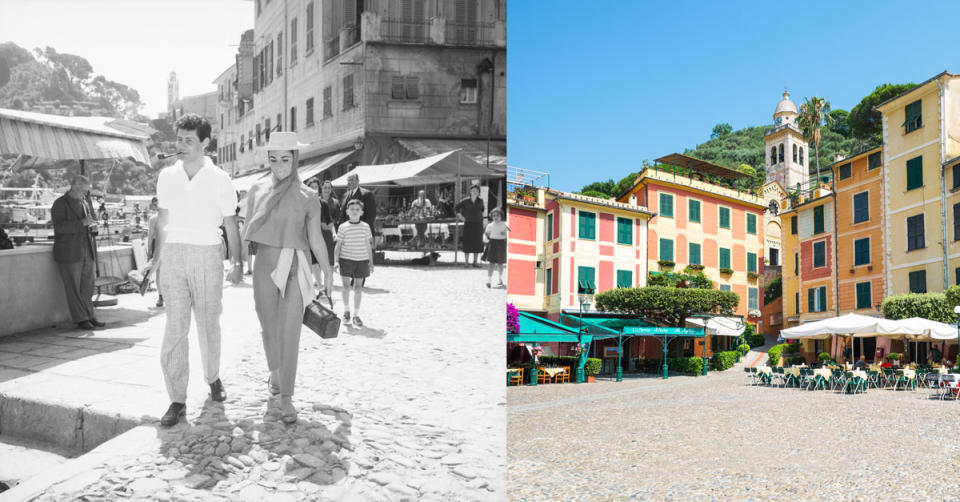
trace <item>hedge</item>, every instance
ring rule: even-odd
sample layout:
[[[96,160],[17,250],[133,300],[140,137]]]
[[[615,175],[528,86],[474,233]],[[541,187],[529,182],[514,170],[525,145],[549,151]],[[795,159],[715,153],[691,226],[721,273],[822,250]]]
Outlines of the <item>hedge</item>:
[[[681,326],[681,320],[694,313],[716,312],[721,314],[732,315],[739,302],[739,296],[731,292],[708,289],[692,289],[657,286],[650,286],[639,288],[615,288],[595,295],[596,310],[604,312],[612,311],[642,315],[646,318],[661,321],[663,326]]]
[[[572,373],[575,373],[578,365],[579,356],[540,356],[538,361],[547,366],[555,366],[559,367],[566,366],[570,366]],[[587,376],[593,376],[598,375],[603,365],[600,358],[587,358],[584,367],[584,374]]]
[[[679,373],[689,373],[697,376],[702,373],[703,365],[703,358],[699,357],[679,357],[675,358],[668,358],[667,361],[668,368],[670,372]]]
[[[769,359],[767,364],[772,367],[775,366],[779,366],[779,362],[781,355],[782,351],[787,347],[787,344],[779,344],[774,346],[769,349],[768,354]]]
[[[762,334],[758,334],[754,332],[754,325],[748,322],[745,322],[745,327],[743,335],[745,342],[752,348],[763,346],[766,342],[765,338]]]
[[[711,369],[717,371],[722,371],[731,368],[736,363],[737,357],[737,352],[732,351],[715,352],[711,358],[710,365]]]
[[[885,318],[895,320],[919,317],[950,324],[956,320],[950,303],[946,294],[942,293],[908,293],[887,297],[882,304],[882,310]],[[951,298],[956,298],[960,291],[950,291]]]

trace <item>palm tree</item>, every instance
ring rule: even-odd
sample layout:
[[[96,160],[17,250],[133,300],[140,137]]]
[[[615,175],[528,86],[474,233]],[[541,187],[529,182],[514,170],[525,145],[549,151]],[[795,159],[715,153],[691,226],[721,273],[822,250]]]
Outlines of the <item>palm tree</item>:
[[[820,174],[819,151],[819,144],[822,138],[821,133],[821,127],[825,126],[829,128],[833,122],[833,117],[829,115],[831,108],[830,103],[823,98],[816,96],[808,98],[804,98],[804,102],[801,106],[798,121],[804,136],[807,140],[813,143],[815,150],[817,173],[818,179]]]

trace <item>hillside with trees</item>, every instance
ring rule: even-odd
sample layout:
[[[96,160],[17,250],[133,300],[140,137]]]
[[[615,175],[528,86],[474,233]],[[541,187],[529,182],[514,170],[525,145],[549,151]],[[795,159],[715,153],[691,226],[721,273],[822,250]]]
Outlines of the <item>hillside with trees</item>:
[[[825,171],[838,153],[848,157],[881,144],[881,127],[880,114],[872,109],[878,104],[913,88],[915,83],[901,84],[884,84],[879,86],[850,111],[839,109],[829,110],[828,100],[820,125],[819,162],[821,171]],[[765,133],[774,128],[773,124],[756,126],[735,130],[727,123],[719,123],[713,128],[707,141],[685,150],[684,154],[752,175],[753,188],[760,188],[765,182],[765,146],[763,140]],[[645,159],[636,171],[619,180],[597,181],[584,186],[579,193],[606,198],[615,197],[623,193],[632,186],[638,174],[645,167],[652,167],[653,163]],[[811,177],[816,175],[817,159],[814,155],[814,147],[811,143],[809,165]]]

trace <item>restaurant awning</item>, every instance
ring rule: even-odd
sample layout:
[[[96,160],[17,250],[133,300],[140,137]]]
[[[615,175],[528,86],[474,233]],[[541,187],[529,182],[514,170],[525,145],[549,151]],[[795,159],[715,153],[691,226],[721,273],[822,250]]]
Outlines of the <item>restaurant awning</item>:
[[[265,170],[260,170],[256,172],[235,177],[231,180],[235,190],[241,192],[247,192],[252,185],[270,173],[269,169]]]
[[[488,142],[480,140],[432,139],[410,138],[396,138],[398,142],[409,150],[424,158],[429,157],[453,150],[461,150],[478,164],[486,166],[487,162],[487,150]],[[506,141],[489,141],[489,163],[491,168],[498,166],[505,169],[507,162]]]
[[[732,336],[734,337],[742,335],[745,329],[745,323],[739,317],[718,317],[706,318],[706,334],[720,336]],[[687,326],[703,329],[705,318],[688,318],[686,321]]]
[[[906,336],[924,335],[924,328],[918,323],[910,323],[860,315],[851,313],[842,316],[825,319],[782,330],[779,335],[784,339],[828,339],[834,335],[860,337],[882,336],[892,338],[902,338]]]
[[[313,162],[304,165],[300,167],[299,172],[300,178],[304,181],[321,173],[336,165],[357,152],[357,149],[351,149],[331,154]]]
[[[749,175],[706,161],[678,153],[673,153],[656,159],[656,162],[666,165],[676,165],[678,168],[689,169],[693,171],[734,180],[739,179],[750,179]]]
[[[135,133],[136,129],[130,123],[109,117],[69,117],[6,109],[0,109],[0,154],[21,154],[37,158],[56,160],[84,160],[129,158],[144,165],[151,161],[145,144],[149,136],[147,127],[140,128],[145,132]]]
[[[588,342],[592,339],[592,335],[581,336],[576,330],[569,327],[529,313],[520,312],[518,316],[519,333],[507,333],[507,341],[524,343],[553,342],[570,342],[575,343],[582,340]]]
[[[464,179],[470,178],[503,176],[506,171],[489,170],[475,162],[472,158],[461,151],[455,150],[425,158],[401,163],[359,166],[333,181],[333,187],[347,187],[347,178],[354,173],[359,176],[360,184],[364,186],[412,186],[454,182],[460,177]]]

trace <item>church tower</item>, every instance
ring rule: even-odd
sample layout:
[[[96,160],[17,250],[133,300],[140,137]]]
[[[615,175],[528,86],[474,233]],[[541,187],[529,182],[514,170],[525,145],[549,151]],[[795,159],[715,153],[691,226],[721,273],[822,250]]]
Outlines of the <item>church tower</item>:
[[[795,190],[798,183],[803,184],[808,180],[808,147],[798,124],[798,113],[796,105],[791,101],[789,93],[785,90],[774,114],[775,127],[764,136],[766,165],[766,177],[768,182],[776,181],[787,191]]]
[[[167,91],[167,112],[173,114],[175,104],[179,99],[179,83],[175,72],[171,72],[168,80]]]

